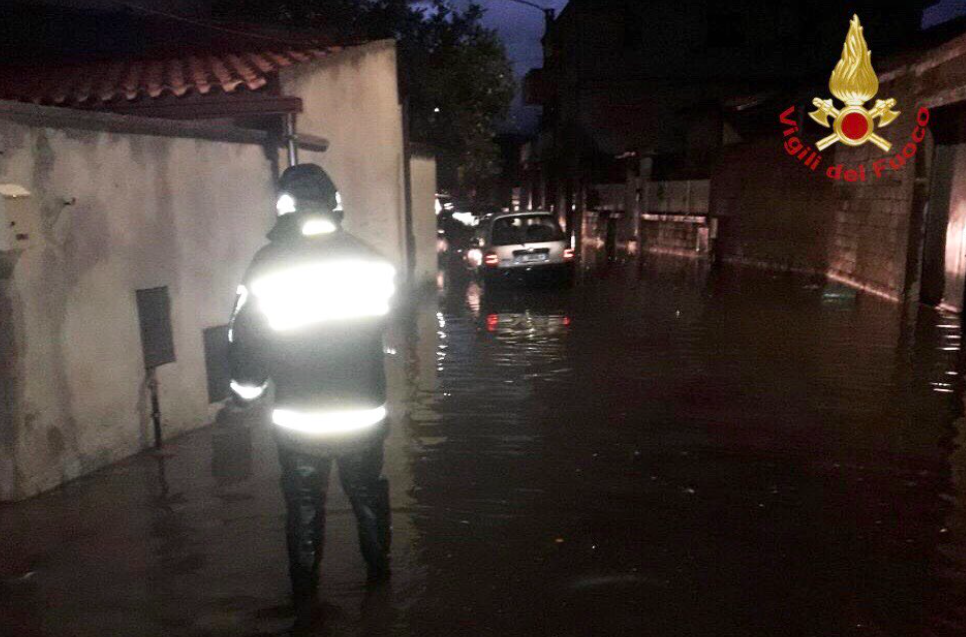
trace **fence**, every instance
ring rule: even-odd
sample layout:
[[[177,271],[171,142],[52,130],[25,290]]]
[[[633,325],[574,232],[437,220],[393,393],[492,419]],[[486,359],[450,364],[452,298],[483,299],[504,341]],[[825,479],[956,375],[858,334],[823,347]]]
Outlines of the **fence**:
[[[688,256],[698,256],[710,253],[716,232],[716,221],[708,217],[710,198],[710,180],[680,180],[672,181],[646,182],[644,192],[645,204],[642,208],[639,233],[642,249],[649,252],[666,253]]]

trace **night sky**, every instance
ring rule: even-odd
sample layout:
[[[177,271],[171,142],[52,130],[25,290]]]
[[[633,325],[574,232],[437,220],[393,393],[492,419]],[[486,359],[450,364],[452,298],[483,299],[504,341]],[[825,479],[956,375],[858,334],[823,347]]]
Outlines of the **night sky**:
[[[497,30],[504,41],[518,81],[529,69],[543,65],[540,41],[544,30],[544,16],[540,10],[509,0],[475,0],[486,9],[484,24]],[[924,11],[922,27],[927,28],[966,14],[966,0],[939,0]],[[503,129],[531,132],[535,128],[540,109],[523,105],[518,91],[508,120]],[[146,6],[161,7],[180,13],[191,14],[193,8],[209,6],[211,0],[125,0],[131,4],[142,4]],[[93,7],[116,6],[120,0],[42,0],[49,3]],[[555,9],[558,14],[567,4],[568,0],[529,0],[533,3]],[[471,0],[452,0],[453,4],[464,9]]]
[[[499,32],[505,44],[513,65],[518,82],[529,69],[542,66],[541,38],[544,31],[544,16],[540,10],[518,4],[510,0],[476,0],[487,11],[483,23]],[[506,127],[508,130],[532,131],[536,124],[539,113],[539,108],[523,106],[518,90]],[[558,13],[567,5],[567,0],[531,0],[536,4],[555,9]],[[455,0],[454,4],[464,8],[471,0]]]
[[[966,15],[966,0],[942,0],[932,5],[923,12],[923,20],[922,25],[924,29],[946,21],[955,17]]]
[[[542,65],[540,42],[544,28],[544,18],[539,10],[518,4],[510,0],[475,0],[487,10],[484,23],[499,32],[505,43],[518,80],[530,69]],[[966,15],[966,0],[940,0],[924,11],[922,27],[927,28],[959,16]],[[539,113],[539,108],[523,106],[518,90],[506,128],[512,130],[531,131],[535,128]],[[536,4],[553,8],[559,13],[567,5],[567,0],[531,0]],[[454,4],[465,7],[471,0],[454,0]]]

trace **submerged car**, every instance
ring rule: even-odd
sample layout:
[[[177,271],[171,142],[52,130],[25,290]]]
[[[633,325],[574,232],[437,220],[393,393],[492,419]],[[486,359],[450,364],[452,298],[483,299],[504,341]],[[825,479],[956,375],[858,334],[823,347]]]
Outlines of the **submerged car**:
[[[468,251],[467,258],[469,265],[477,271],[486,285],[510,278],[529,280],[549,278],[566,283],[572,282],[574,253],[568,238],[559,225],[554,215],[548,212],[527,211],[498,213],[485,217],[478,225],[474,247]]]

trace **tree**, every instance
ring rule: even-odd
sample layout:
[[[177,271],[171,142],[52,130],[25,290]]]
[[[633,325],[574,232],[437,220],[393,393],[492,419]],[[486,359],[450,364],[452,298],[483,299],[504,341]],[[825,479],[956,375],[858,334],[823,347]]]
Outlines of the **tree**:
[[[507,113],[515,88],[511,67],[502,43],[494,30],[482,26],[483,9],[473,2],[462,12],[446,0],[415,4],[408,0],[225,0],[214,9],[218,15],[298,27],[309,27],[336,41],[393,38],[398,42],[402,90],[408,101],[411,139],[433,145],[440,153],[440,179],[442,187],[471,188],[484,184],[499,171],[499,150],[493,139],[497,124]]]

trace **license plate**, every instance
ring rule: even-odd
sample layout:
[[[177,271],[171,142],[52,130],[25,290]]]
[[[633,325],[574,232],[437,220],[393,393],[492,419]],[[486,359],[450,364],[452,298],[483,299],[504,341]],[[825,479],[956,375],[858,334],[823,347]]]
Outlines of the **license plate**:
[[[549,258],[547,254],[525,254],[517,257],[517,261],[520,263],[527,263],[545,261]]]

